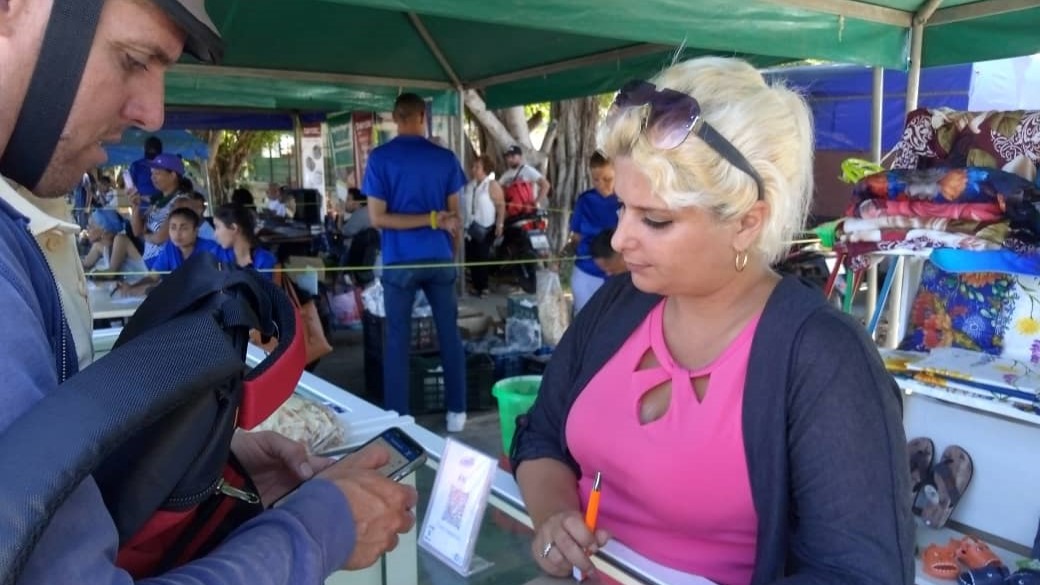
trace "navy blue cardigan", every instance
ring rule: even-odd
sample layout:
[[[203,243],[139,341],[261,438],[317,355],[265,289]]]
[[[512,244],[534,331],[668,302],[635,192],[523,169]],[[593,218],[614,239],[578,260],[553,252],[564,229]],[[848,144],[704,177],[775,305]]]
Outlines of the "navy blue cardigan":
[[[909,499],[911,492],[899,387],[885,369],[873,342],[860,324],[827,303],[816,288],[789,276],[777,286],[768,301],[753,337],[743,403],[743,431],[753,500],[758,518],[758,541],[752,585],[911,585],[914,581],[914,528]],[[518,418],[511,459],[515,471],[523,461],[541,458],[560,459],[577,474],[581,471],[566,446],[565,423],[574,401],[594,375],[611,358],[662,298],[636,290],[628,274],[610,279],[581,312],[559,344],[545,372],[540,393],[530,412]]]

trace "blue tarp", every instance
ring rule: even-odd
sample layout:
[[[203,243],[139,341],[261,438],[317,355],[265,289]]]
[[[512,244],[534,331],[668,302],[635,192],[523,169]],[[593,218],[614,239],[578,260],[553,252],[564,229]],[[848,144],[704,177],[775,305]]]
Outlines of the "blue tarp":
[[[805,95],[813,110],[817,150],[869,151],[872,108],[872,69],[863,67],[842,65],[824,65],[771,70],[766,73],[767,78],[778,81],[782,80]],[[922,71],[918,102],[921,107],[947,107],[957,110],[968,110],[973,70],[972,64],[945,67],[927,68]],[[892,148],[900,138],[904,124],[905,93],[907,76],[905,72],[886,70],[884,74],[884,115],[882,148],[886,151]]]
[[[122,165],[127,165],[143,157],[145,140],[150,136],[155,135],[159,137],[163,144],[163,152],[176,154],[187,160],[205,160],[209,158],[208,145],[204,142],[188,132],[183,130],[162,130],[158,132],[147,132],[135,128],[131,128],[125,132],[119,144],[104,146],[108,156],[107,166]]]

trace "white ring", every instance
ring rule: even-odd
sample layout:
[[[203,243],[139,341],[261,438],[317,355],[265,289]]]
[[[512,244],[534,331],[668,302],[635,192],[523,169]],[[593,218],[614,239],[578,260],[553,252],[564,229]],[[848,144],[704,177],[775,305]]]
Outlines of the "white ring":
[[[541,555],[542,559],[547,558],[555,544],[552,540],[543,548]]]

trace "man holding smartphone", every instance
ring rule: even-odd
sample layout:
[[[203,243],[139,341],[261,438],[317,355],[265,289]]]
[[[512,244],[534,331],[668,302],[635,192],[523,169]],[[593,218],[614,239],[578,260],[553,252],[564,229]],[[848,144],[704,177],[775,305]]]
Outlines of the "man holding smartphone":
[[[0,351],[0,431],[77,371],[76,340],[69,331],[69,319],[44,254],[25,226],[34,206],[9,184],[20,183],[42,198],[60,198],[86,170],[106,162],[102,142],[116,142],[130,125],[154,131],[163,126],[163,74],[185,49],[202,61],[215,61],[221,52],[220,39],[200,0],[0,0],[0,188],[0,295],[9,331],[17,331],[17,342],[5,343]],[[414,525],[415,490],[392,482],[376,471],[390,460],[386,449],[370,448],[339,464],[308,455],[302,446],[274,433],[238,433],[231,450],[253,478],[264,503],[270,503],[304,480],[309,480],[277,510],[269,510],[244,524],[209,555],[161,575],[163,584],[214,583],[252,585],[318,583],[337,568],[360,568],[372,564]],[[134,580],[116,565],[117,532],[94,481],[90,477],[74,489],[43,532],[17,583],[129,584]]]

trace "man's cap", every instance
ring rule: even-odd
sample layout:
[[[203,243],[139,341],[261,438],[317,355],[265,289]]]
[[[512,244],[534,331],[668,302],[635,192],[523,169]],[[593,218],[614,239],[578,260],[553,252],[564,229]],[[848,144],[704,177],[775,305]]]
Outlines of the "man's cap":
[[[153,169],[159,169],[173,172],[183,177],[185,171],[184,164],[180,157],[173,154],[163,153],[148,161],[148,166]]]
[[[523,151],[521,147],[517,145],[513,145],[504,151],[504,156],[518,155],[522,155]]]
[[[219,32],[206,11],[205,6],[205,0],[153,0],[186,33],[185,51],[204,63],[213,64],[217,63],[222,59],[224,48]]]

